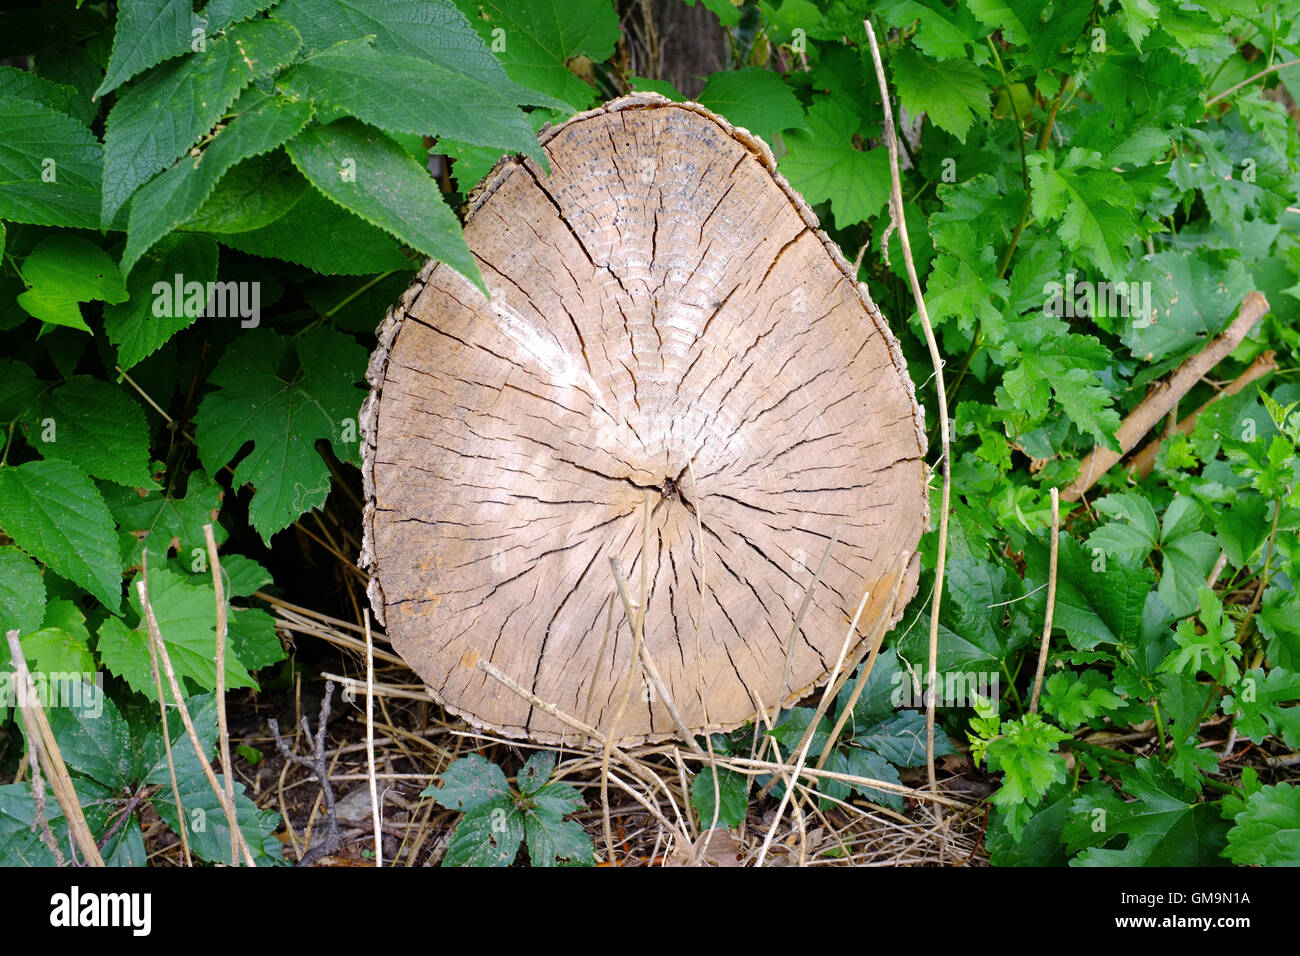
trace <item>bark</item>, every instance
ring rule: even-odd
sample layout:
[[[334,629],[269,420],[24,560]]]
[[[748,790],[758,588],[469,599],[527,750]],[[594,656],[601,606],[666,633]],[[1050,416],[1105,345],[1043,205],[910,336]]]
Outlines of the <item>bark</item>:
[[[492,294],[491,302],[445,265],[429,263],[381,327],[369,377],[374,389],[362,412],[366,518],[362,564],[371,570],[370,600],[395,647],[445,706],[480,726],[544,741],[577,740],[571,725],[511,694],[475,664],[484,659],[537,698],[623,742],[673,736],[669,707],[641,681],[620,725],[610,729],[633,654],[633,634],[610,572],[611,556],[622,562],[634,600],[642,579],[643,499],[651,495],[644,642],[682,719],[691,732],[738,727],[763,707],[795,701],[828,677],[864,588],[872,593],[855,638],[860,641],[887,610],[890,570],[915,547],[928,521],[923,426],[898,343],[847,262],[780,174],[766,145],[698,106],[636,94],[542,133],[551,176],[528,160],[504,160],[472,198],[465,233]],[[797,632],[793,623],[814,569],[837,530],[840,535]],[[918,563],[912,558],[899,591],[898,615],[916,589]]]

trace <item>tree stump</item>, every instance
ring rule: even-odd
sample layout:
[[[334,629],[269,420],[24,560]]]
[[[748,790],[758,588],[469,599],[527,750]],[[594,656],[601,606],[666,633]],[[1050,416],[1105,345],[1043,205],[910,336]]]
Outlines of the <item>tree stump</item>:
[[[633,631],[615,587],[609,557],[620,559],[635,602],[646,563],[645,646],[685,725],[691,732],[735,729],[763,709],[795,701],[829,678],[865,588],[871,595],[853,640],[861,641],[885,608],[894,570],[908,557],[894,621],[917,587],[915,548],[928,520],[922,418],[897,340],[807,205],[780,176],[766,144],[699,106],[639,93],[586,113],[541,134],[551,175],[528,159],[504,159],[470,199],[465,235],[491,293],[490,301],[451,268],[431,261],[381,325],[362,420],[366,506],[362,565],[371,571],[370,600],[393,645],[445,707],[483,728],[545,742],[578,741],[578,732],[474,666],[485,659],[537,698],[607,734],[627,695],[631,696],[613,736],[626,743],[674,736],[669,710],[633,658]],[[806,590],[836,531],[839,536],[794,639],[790,635]],[[648,552],[642,553],[646,496],[649,502]]]

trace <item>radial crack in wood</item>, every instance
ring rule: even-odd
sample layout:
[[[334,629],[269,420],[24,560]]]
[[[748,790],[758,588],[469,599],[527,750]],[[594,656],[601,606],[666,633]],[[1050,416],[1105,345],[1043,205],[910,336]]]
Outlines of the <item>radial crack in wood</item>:
[[[887,607],[889,572],[918,542],[928,520],[923,424],[899,346],[864,287],[759,140],[699,106],[639,93],[586,113],[541,134],[551,175],[528,159],[504,159],[471,198],[464,234],[492,295],[489,301],[450,267],[430,262],[383,323],[368,375],[373,388],[362,414],[366,508],[362,565],[371,571],[370,599],[395,648],[447,708],[480,726],[545,742],[577,741],[573,727],[504,690],[474,663],[484,659],[537,698],[625,743],[673,737],[673,720],[651,682],[642,681],[617,728],[610,728],[633,651],[633,633],[610,573],[610,556],[620,559],[635,593],[646,560],[645,644],[683,721],[693,731],[736,728],[781,697],[788,705],[827,679],[864,588],[873,594],[857,630],[860,641]],[[795,638],[786,646],[807,586],[837,528],[840,535]],[[917,588],[918,564],[913,558],[899,592],[898,615]],[[652,492],[648,554],[642,555],[641,502]],[[611,601],[615,631],[604,640]]]

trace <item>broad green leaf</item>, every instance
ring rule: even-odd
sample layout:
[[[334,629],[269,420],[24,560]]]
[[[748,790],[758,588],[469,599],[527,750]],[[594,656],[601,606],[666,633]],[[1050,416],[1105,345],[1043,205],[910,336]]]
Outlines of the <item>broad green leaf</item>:
[[[1080,37],[1092,11],[1092,4],[1087,0],[1062,0],[1046,5],[1037,0],[969,0],[969,10],[991,30],[1000,29],[1007,42],[1027,48],[1022,57],[1036,71],[1068,70],[1070,66],[1070,52]]]
[[[147,548],[151,554],[150,568],[160,566],[171,549],[184,561],[189,563],[194,549],[200,549],[206,554],[203,524],[214,524],[214,538],[219,545],[226,540],[227,532],[217,519],[223,493],[221,488],[200,469],[189,474],[184,497],[169,497],[157,489],[142,495],[137,489],[105,487],[104,494],[106,503],[118,525],[121,536],[124,566],[135,568],[143,567],[142,551]]]
[[[118,363],[125,372],[155,352],[178,332],[193,324],[202,310],[191,308],[192,297],[184,296],[185,285],[199,282],[205,291],[217,277],[218,252],[216,242],[209,237],[193,235],[166,236],[138,261],[127,282],[129,297],[124,303],[106,306],[104,310],[104,327],[109,339],[117,348]],[[174,285],[178,280],[180,284],[183,306],[178,311],[174,306]]]
[[[589,107],[595,98],[595,91],[568,69],[567,62],[577,56],[586,56],[597,62],[608,59],[620,37],[619,19],[610,0],[537,0],[524,4],[501,0],[460,0],[458,5],[468,14],[483,40],[493,46],[511,79],[528,88],[540,91],[564,101],[577,110]]]
[[[1118,493],[1099,499],[1094,506],[1100,513],[1116,519],[1102,525],[1089,536],[1088,543],[1094,549],[1099,548],[1109,556],[1130,564],[1142,562],[1157,545],[1159,538],[1159,523],[1154,509],[1144,496],[1134,493]]]
[[[232,25],[245,20],[276,5],[277,0],[209,0],[202,12],[202,17],[208,21],[208,32],[223,31]]]
[[[701,104],[725,117],[735,126],[746,128],[773,144],[784,129],[808,129],[803,110],[793,91],[778,74],[761,68],[746,68],[738,70],[721,70],[711,75],[696,100]]]
[[[165,699],[169,701],[166,739],[155,707],[150,707],[151,719],[144,737],[133,741],[133,748],[135,755],[134,777],[142,783],[170,787],[171,774],[167,753],[167,742],[170,742],[172,762],[175,766],[178,785],[194,780],[205,780],[201,766],[179,711],[170,700],[170,691],[164,690]],[[215,692],[187,697],[186,705],[204,756],[209,759],[214,752],[218,735],[218,724]]]
[[[215,595],[206,576],[198,583],[164,568],[149,573],[149,596],[162,638],[183,693],[212,690],[215,686],[216,612]],[[97,650],[106,668],[122,678],[135,690],[151,700],[157,699],[147,635],[143,620],[137,628],[131,630],[120,618],[110,617],[100,626]],[[225,684],[228,689],[257,686],[233,650],[227,649]],[[130,590],[130,602],[137,615],[142,613],[134,583]],[[164,699],[171,699],[171,691],[164,674]]]
[[[1258,744],[1272,732],[1293,749],[1300,746],[1300,674],[1275,665],[1266,675],[1262,668],[1254,668],[1248,671],[1223,699],[1222,708],[1225,714],[1236,714],[1235,729],[1244,737]]]
[[[288,379],[281,377],[281,368],[290,340],[260,329],[233,342],[208,379],[217,389],[206,396],[195,417],[199,455],[210,474],[232,461],[248,441],[254,448],[234,468],[233,483],[237,488],[249,483],[256,489],[250,507],[250,521],[265,542],[304,512],[323,505],[330,488],[330,471],[313,446],[320,438],[330,440],[341,457],[349,458],[349,450],[341,444],[345,421],[355,421],[364,393],[354,383],[363,378],[366,352],[350,338],[327,328],[315,327],[294,340],[298,370]]]
[[[0,525],[16,544],[63,577],[89,591],[114,612],[120,607],[122,567],[112,518],[98,489],[84,473],[65,461],[34,461],[0,469]]]
[[[89,648],[90,636],[85,624],[85,617],[72,601],[59,598],[50,601],[41,628],[22,637],[23,653],[34,673],[40,670],[51,679],[54,674],[71,675],[80,682],[82,675],[92,675],[96,669]]]
[[[690,787],[691,804],[695,810],[702,830],[714,825],[715,805],[717,809],[716,825],[733,830],[743,825],[747,815],[747,796],[748,778],[744,775],[725,768],[716,769],[716,787],[712,768],[704,767],[695,774]]]
[[[1099,548],[1092,555],[1069,535],[1063,532],[1060,537],[1054,626],[1064,630],[1072,646],[1081,650],[1091,650],[1102,644],[1137,646],[1141,640],[1143,615],[1148,595],[1155,583],[1153,573],[1145,565],[1128,565],[1114,559],[1108,559]],[[1025,555],[1028,567],[1027,583],[1037,586],[1046,582],[1048,549],[1045,541],[1033,539]],[[1041,592],[1036,607],[1042,604]]]
[[[13,66],[0,66],[0,97],[13,97],[37,102],[55,111],[64,111],[76,91],[73,87],[51,81],[30,71]]]
[[[331,117],[346,113],[387,132],[445,136],[463,143],[496,148],[500,152],[525,153],[544,165],[546,160],[524,112],[520,111],[508,94],[488,83],[442,67],[425,59],[382,52],[359,41],[343,44],[295,65],[277,81],[280,88],[302,99],[313,101]]]
[[[215,235],[222,244],[246,253],[290,261],[326,275],[363,275],[396,270],[414,272],[414,268],[402,253],[397,243],[385,232],[344,209],[314,189],[307,188],[305,194],[275,221],[263,227],[234,233],[222,232]],[[296,183],[307,185],[295,171],[293,178]],[[221,197],[221,186],[208,203]],[[238,166],[227,179],[239,172]],[[236,198],[235,211],[240,211]]]
[[[122,485],[148,489],[157,487],[148,470],[150,437],[143,409],[122,387],[88,376],[76,376],[52,391],[29,412],[28,441],[45,459],[60,459],[76,465],[86,474]]]
[[[97,98],[113,90],[137,74],[168,59],[190,51],[195,31],[203,30],[205,22],[195,15],[190,0],[120,0],[112,50],[104,79],[94,94]]]
[[[0,94],[0,217],[13,222],[81,228],[98,228],[103,164],[103,148],[87,127],[77,120],[33,100]]]
[[[886,203],[891,188],[887,151],[881,147],[866,152],[854,144],[860,121],[858,114],[835,99],[826,97],[814,103],[807,112],[808,131],[793,130],[784,135],[788,151],[779,161],[780,170],[810,203],[830,202],[837,226],[845,227],[866,220],[877,213]]]
[[[924,764],[926,760],[926,734],[924,713],[916,710],[904,710],[871,726],[861,728],[853,734],[852,743],[856,746],[876,752],[898,767],[916,767]],[[936,732],[935,743],[936,757],[954,752],[946,735],[941,729]]]
[[[1199,507],[1194,500],[1181,495],[1169,504],[1163,519],[1160,547],[1162,562],[1159,593],[1172,612],[1179,617],[1192,613],[1198,607],[1198,595],[1220,551],[1219,545],[1211,535],[1198,529],[1202,519]]]
[[[1252,278],[1238,259],[1221,260],[1210,252],[1191,250],[1166,250],[1144,257],[1135,277],[1136,281],[1150,284],[1151,321],[1144,325],[1140,319],[1132,320],[1123,334],[1124,343],[1135,357],[1150,362],[1183,356],[1199,350],[1228,323],[1235,314],[1242,299],[1253,287]]]
[[[913,116],[925,112],[934,123],[964,143],[974,121],[987,119],[989,114],[989,90],[978,67],[966,60],[935,61],[914,52],[905,46],[892,55],[890,67],[900,100]]]
[[[1097,669],[1088,669],[1081,672],[1067,670],[1055,672],[1046,680],[1042,702],[1044,711],[1055,718],[1064,729],[1072,731],[1080,725],[1100,716],[1124,708],[1125,700],[1113,691],[1105,675]]]
[[[448,844],[441,866],[480,866],[503,867],[512,865],[525,835],[524,819],[509,797],[498,797],[467,811],[457,823]]]
[[[165,235],[191,218],[202,207],[226,172],[239,162],[274,149],[298,133],[310,119],[312,108],[308,101],[296,102],[280,97],[266,99],[246,112],[241,113],[215,136],[197,157],[187,155],[173,167],[143,186],[132,202],[128,226],[128,242],[122,258],[122,268],[129,274],[144,253]]]
[[[315,207],[331,207],[332,219],[341,221],[350,214],[323,199],[298,172],[283,151],[277,150],[269,154],[252,157],[237,164],[226,173],[202,205],[181,227],[185,231],[208,232],[225,243],[228,234],[251,233],[262,230],[273,235],[294,232],[294,225],[301,225],[301,218],[279,223],[301,203],[310,203],[313,197],[318,199]],[[377,237],[385,234],[367,226]],[[319,217],[323,226],[327,219]]]
[[[576,821],[563,821],[562,815],[544,802],[533,809],[524,813],[525,834],[531,865],[535,867],[574,866],[589,866],[594,864],[594,853],[591,839]],[[578,797],[579,806],[582,800]]]
[[[542,788],[548,781],[554,768],[557,756],[552,751],[540,751],[531,755],[519,772],[517,779],[519,790],[526,796],[531,795]]]
[[[39,570],[30,558],[17,548],[7,545],[0,547],[0,642],[11,629],[25,634],[36,629],[41,625],[46,607],[46,589]],[[0,645],[0,663],[7,663],[9,659],[7,644]]]
[[[1132,190],[1119,175],[1111,170],[1095,168],[1101,157],[1079,149],[1072,149],[1053,167],[1054,157],[1036,154],[1027,159],[1033,195],[1033,213],[1046,222],[1061,220],[1056,233],[1069,249],[1089,257],[1102,277],[1116,283],[1127,281],[1129,260],[1127,246],[1137,232]]]
[[[275,619],[265,611],[255,608],[242,609],[232,609],[228,611],[230,649],[249,672],[269,666],[285,659],[286,653],[275,628]]]
[[[1280,783],[1262,788],[1248,799],[1244,810],[1236,816],[1234,825],[1227,835],[1227,845],[1222,854],[1237,865],[1288,866],[1300,866],[1300,788],[1290,783]]]
[[[1216,805],[1201,802],[1157,763],[1140,757],[1134,767],[1122,773],[1124,789],[1136,799],[1130,802],[1120,799],[1106,784],[1092,784],[1073,805],[1073,818],[1063,831],[1068,849],[1086,848],[1070,861],[1072,866],[1201,866],[1222,864],[1217,855],[1225,845],[1227,824],[1220,818]],[[1110,846],[1123,836],[1123,846]]]
[[[186,820],[190,845],[196,856],[211,863],[230,864],[231,852],[229,823],[218,799],[204,777],[189,780],[189,790],[181,789],[181,804]],[[236,821],[256,865],[284,865],[283,846],[273,835],[282,820],[275,810],[261,810],[246,793],[243,784],[234,785]],[[161,818],[176,832],[181,824],[170,787],[164,787],[153,803]],[[224,778],[218,774],[218,781],[224,783]]]
[[[242,555],[230,554],[221,556],[221,565],[226,577],[226,591],[229,596],[247,596],[271,583],[273,579],[269,572],[256,562]],[[217,533],[218,542],[224,539],[224,533]]]
[[[995,866],[1064,866],[1068,860],[1061,842],[1061,832],[1069,817],[1075,794],[1067,785],[1049,789],[1042,805],[1036,807],[1031,817],[1015,839],[1007,827],[1007,814],[1000,811],[994,813],[991,818],[987,837],[991,863]]]
[[[69,768],[85,775],[114,790],[119,790],[132,782],[133,757],[129,727],[114,702],[100,691],[94,702],[95,706],[51,708],[48,712],[50,727]]]
[[[244,87],[257,78],[270,75],[286,65],[301,46],[301,38],[291,26],[271,19],[240,24],[206,45],[206,50],[164,63],[121,94],[106,121],[104,141],[104,187],[101,216],[103,226],[110,226],[121,209],[139,187],[179,157],[218,122]],[[160,115],[169,118],[166,124],[159,124]]]
[[[347,117],[324,127],[310,127],[287,144],[288,153],[299,170],[330,199],[423,253],[446,263],[486,293],[486,287],[461,233],[460,225],[428,172],[388,136]]]
[[[873,10],[891,27],[910,27],[914,21],[917,26],[911,40],[921,52],[940,60],[961,59],[966,58],[968,46],[979,63],[987,58],[982,47],[984,32],[964,4],[959,4],[955,10],[940,0],[887,0],[882,4],[874,5]]]
[[[127,292],[116,264],[100,247],[76,235],[61,232],[42,240],[22,262],[21,276],[28,289],[18,296],[17,301],[29,314],[48,323],[89,331],[80,310],[79,303],[94,300],[116,303],[126,301]]]
[[[468,812],[482,807],[493,801],[508,800],[511,792],[504,774],[498,766],[477,754],[470,754],[455,761],[441,775],[442,787],[430,785],[419,795],[431,797],[438,803],[448,809]]]

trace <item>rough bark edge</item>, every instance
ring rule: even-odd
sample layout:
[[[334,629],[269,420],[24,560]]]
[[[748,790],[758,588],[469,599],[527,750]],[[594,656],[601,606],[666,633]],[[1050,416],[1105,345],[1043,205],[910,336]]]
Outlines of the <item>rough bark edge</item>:
[[[866,284],[858,280],[850,263],[821,227],[817,216],[779,171],[771,148],[759,137],[694,102],[676,102],[656,93],[633,93],[575,115],[558,126],[543,126],[538,139],[543,147],[569,125],[625,109],[675,108],[688,110],[711,121],[750,152],[759,161],[851,285],[887,347],[893,367],[912,406],[914,432],[925,475],[931,470],[924,460],[928,448],[923,408],[917,401],[900,343],[872,298]],[[375,330],[378,341],[369,361],[366,378],[372,389],[360,411],[363,495],[363,538],[357,566],[368,573],[367,595],[378,623],[386,627],[385,604],[374,547],[375,484],[373,475],[377,435],[377,412],[392,346],[409,310],[440,267],[459,278],[459,274],[441,262],[430,258]],[[478,729],[491,731],[510,738],[566,745],[583,742],[579,734],[531,733],[519,728],[498,727],[452,705],[426,683],[426,690],[436,703]],[[517,168],[530,164],[541,181],[548,177],[533,160],[511,155],[503,157],[468,196],[465,224]],[[918,574],[909,593],[900,592],[888,629],[900,622],[919,585],[919,552],[914,550],[903,578]],[[825,683],[832,674],[828,671],[807,686],[789,692],[780,707],[790,707]],[[618,739],[621,747],[674,739],[675,731]],[[921,489],[922,536],[931,528],[928,478]],[[749,720],[729,725],[721,724],[697,730],[701,734],[734,731]]]

